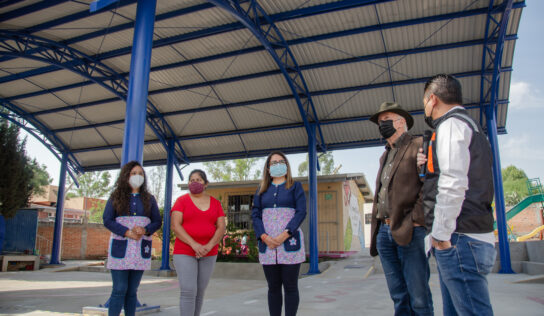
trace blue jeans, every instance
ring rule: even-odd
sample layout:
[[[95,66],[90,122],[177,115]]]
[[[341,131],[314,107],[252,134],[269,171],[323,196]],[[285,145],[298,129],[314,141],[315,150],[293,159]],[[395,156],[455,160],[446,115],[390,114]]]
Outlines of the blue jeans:
[[[108,312],[108,316],[118,316],[124,306],[124,316],[135,316],[137,300],[137,290],[143,275],[144,270],[111,270],[113,285],[112,292],[109,303]]]
[[[425,251],[424,240],[426,231],[424,227],[419,226],[413,228],[413,233],[411,242],[405,246],[401,246],[396,243],[391,234],[390,226],[383,223],[381,223],[377,237],[377,248],[384,271],[390,295],[394,303],[395,315],[433,315],[433,308],[432,297],[429,285],[430,271],[427,257]]]
[[[491,270],[494,264],[496,256],[496,252],[494,246],[489,243],[484,242],[474,239],[462,234],[454,233],[451,238],[452,247],[444,250],[433,249],[438,266],[443,303],[443,312],[444,316],[458,315],[477,315],[482,316],[494,314],[490,303],[488,287],[486,276]]]

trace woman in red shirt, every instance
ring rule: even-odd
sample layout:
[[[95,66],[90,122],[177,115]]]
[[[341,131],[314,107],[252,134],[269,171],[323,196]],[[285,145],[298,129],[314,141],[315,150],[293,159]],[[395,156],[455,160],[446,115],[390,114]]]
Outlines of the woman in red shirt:
[[[205,290],[209,282],[216,261],[218,250],[218,244],[226,231],[225,215],[219,201],[204,192],[208,183],[206,172],[196,169],[189,174],[189,193],[178,198],[171,210],[171,227],[176,237],[174,248],[174,263],[178,277],[180,290],[180,315],[200,316]]]

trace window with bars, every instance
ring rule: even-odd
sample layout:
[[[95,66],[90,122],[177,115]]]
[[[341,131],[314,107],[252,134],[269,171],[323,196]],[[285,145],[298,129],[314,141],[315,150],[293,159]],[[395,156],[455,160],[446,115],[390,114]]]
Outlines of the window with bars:
[[[230,195],[228,201],[228,208],[227,215],[228,223],[232,225],[237,229],[241,229],[246,230],[252,229],[251,211],[252,207],[253,198],[253,194],[249,195]]]

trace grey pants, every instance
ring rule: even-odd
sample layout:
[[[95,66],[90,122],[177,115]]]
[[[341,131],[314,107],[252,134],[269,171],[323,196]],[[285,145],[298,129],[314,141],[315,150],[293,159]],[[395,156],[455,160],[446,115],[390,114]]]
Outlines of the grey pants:
[[[179,282],[180,292],[180,316],[196,316],[200,315],[205,291],[211,277],[213,271],[217,256],[211,256],[198,259],[192,256],[184,255],[174,255],[174,263]]]

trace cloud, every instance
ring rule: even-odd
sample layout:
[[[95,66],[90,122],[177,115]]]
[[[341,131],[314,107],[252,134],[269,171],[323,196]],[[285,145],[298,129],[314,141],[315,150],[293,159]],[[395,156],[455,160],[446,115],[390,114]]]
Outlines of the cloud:
[[[544,155],[544,149],[540,146],[535,146],[535,144],[539,144],[538,137],[533,137],[526,132],[513,136],[504,135],[499,138],[499,147],[501,154],[501,160],[507,160],[511,162],[531,161],[532,162],[541,162]]]
[[[533,85],[527,82],[521,81],[516,82],[512,82],[510,86],[510,97],[509,95],[510,103],[509,108],[515,111],[520,110],[534,108],[539,108],[544,106],[544,97],[540,90],[536,89]]]

